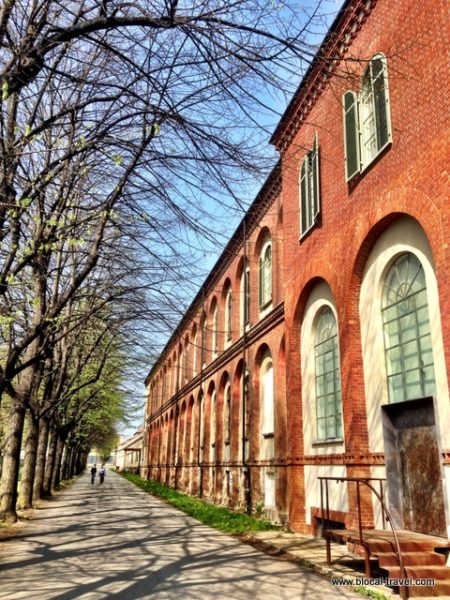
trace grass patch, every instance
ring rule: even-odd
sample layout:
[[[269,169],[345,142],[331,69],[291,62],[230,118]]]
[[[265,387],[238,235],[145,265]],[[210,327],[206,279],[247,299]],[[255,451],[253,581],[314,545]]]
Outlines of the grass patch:
[[[143,479],[137,475],[129,473],[119,473],[125,478],[147,492],[163,500],[205,524],[226,533],[241,534],[256,531],[280,530],[281,528],[271,523],[270,521],[254,517],[222,507],[210,504],[199,499],[182,493],[160,483],[155,481],[148,481]]]
[[[356,593],[362,596],[372,598],[375,600],[392,600],[390,596],[387,596],[387,595],[367,588],[363,586],[358,586],[353,588]]]

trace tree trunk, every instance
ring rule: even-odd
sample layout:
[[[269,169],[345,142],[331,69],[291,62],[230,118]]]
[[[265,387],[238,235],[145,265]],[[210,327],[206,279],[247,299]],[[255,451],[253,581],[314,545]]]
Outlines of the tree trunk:
[[[25,415],[25,408],[23,404],[19,402],[13,401],[10,409],[9,418],[8,430],[5,441],[2,473],[1,490],[0,518],[10,522],[17,522],[17,517],[16,509],[18,481],[19,475],[21,445]]]
[[[46,462],[47,447],[49,434],[49,423],[47,419],[44,418],[39,421],[39,435],[37,452],[35,476],[33,488],[33,501],[42,498],[43,492],[43,485]]]
[[[65,453],[64,464],[62,472],[62,477],[65,481],[66,480],[70,479],[71,475],[70,472],[70,468],[72,457],[73,451],[72,447],[66,444],[66,451]]]
[[[61,478],[61,468],[62,458],[64,446],[64,442],[58,435],[57,441],[55,459],[55,465],[53,470],[52,481],[51,487],[52,491],[58,489],[60,484]]]
[[[50,430],[49,439],[47,461],[46,461],[44,477],[43,484],[43,496],[51,496],[51,486],[52,482],[56,456],[57,436],[56,430],[52,429]]]
[[[79,449],[76,454],[76,474],[78,475],[84,471],[86,467],[87,459],[87,454],[80,449]]]
[[[39,435],[38,420],[33,416],[31,412],[28,412],[27,419],[28,430],[26,435],[25,444],[25,453],[19,494],[18,507],[23,509],[32,508],[32,503],[33,487],[35,474],[37,449]]]

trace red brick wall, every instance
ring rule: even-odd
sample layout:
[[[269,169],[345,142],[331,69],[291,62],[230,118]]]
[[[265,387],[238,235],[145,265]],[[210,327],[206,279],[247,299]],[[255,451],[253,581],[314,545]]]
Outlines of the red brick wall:
[[[394,2],[379,0],[346,53],[347,58],[367,59],[381,51],[387,58],[393,144],[355,182],[345,183],[341,96],[348,88],[358,91],[360,78],[367,63],[363,61],[338,65],[337,71],[349,70],[355,78],[333,75],[293,140],[285,149],[282,156],[284,231],[285,308],[287,343],[287,387],[290,455],[294,458],[302,456],[300,354],[300,325],[303,308],[313,281],[321,277],[328,283],[335,297],[339,323],[343,410],[347,453],[367,456],[368,448],[358,305],[361,279],[367,257],[376,239],[399,214],[411,215],[420,223],[430,241],[439,288],[447,366],[450,372],[450,296],[448,237],[450,212],[448,206],[449,191],[450,97],[448,58],[450,20],[447,2],[404,0]],[[319,135],[321,170],[321,223],[299,243],[298,175],[305,152],[311,148],[315,131]],[[301,470],[297,477],[290,476],[289,498],[293,527],[303,529]]]
[[[275,456],[272,462],[277,468],[277,502],[278,516],[287,511],[290,526],[296,530],[313,532],[313,527],[306,524],[304,477],[304,464],[309,464],[304,452],[302,415],[300,338],[303,311],[314,282],[325,280],[333,292],[338,317],[344,425],[345,453],[343,457],[321,458],[323,464],[345,461],[348,476],[369,476],[371,464],[382,464],[382,457],[369,454],[359,314],[359,299],[362,276],[369,253],[382,232],[402,213],[414,217],[425,231],[431,246],[439,291],[446,364],[450,372],[450,344],[449,219],[449,136],[450,90],[447,56],[450,23],[447,1],[378,0],[344,54],[348,61],[339,63],[292,140],[282,147],[282,194],[271,205],[247,239],[246,248],[251,270],[251,326],[259,322],[258,289],[259,251],[264,228],[270,229],[273,245],[273,307],[284,301],[285,319],[267,325],[257,337],[223,363],[219,364],[224,348],[224,283],[229,279],[233,290],[233,345],[240,337],[239,312],[239,279],[242,267],[242,247],[212,288],[206,291],[204,303],[180,337],[183,341],[196,322],[198,345],[201,339],[200,322],[203,309],[209,316],[213,298],[217,299],[219,309],[218,366],[200,381],[205,394],[207,421],[210,408],[206,393],[214,387],[217,392],[218,423],[223,421],[223,379],[228,375],[233,385],[232,408],[233,436],[231,461],[227,468],[232,473],[233,485],[230,498],[222,496],[225,468],[218,467],[214,475],[215,500],[237,505],[242,497],[239,488],[238,402],[239,390],[238,377],[245,359],[251,374],[252,427],[249,462],[251,466],[254,505],[263,498],[259,474],[263,467],[258,456],[261,440],[257,429],[260,417],[258,368],[264,346],[271,350],[275,373]],[[346,184],[345,179],[341,96],[348,88],[358,92],[367,59],[381,51],[387,59],[392,130],[392,144],[357,178]],[[298,182],[300,167],[305,153],[311,148],[315,132],[319,136],[320,156],[321,213],[319,224],[300,242]],[[188,466],[189,440],[185,439],[183,447],[179,441],[180,477],[153,468],[150,476],[172,481],[184,489],[206,494],[210,486],[210,472],[203,472],[203,490],[200,490],[200,474],[194,448],[194,466]],[[199,381],[194,389],[181,390],[177,403],[182,417],[178,435],[191,430],[189,402],[198,403],[200,385]],[[166,426],[154,428],[149,445],[153,457],[166,446],[159,434]],[[350,490],[347,524],[354,525],[356,497]],[[217,461],[223,462],[223,433],[220,425],[216,435]],[[372,523],[371,504],[367,495],[362,495],[365,522]],[[176,339],[166,353],[173,365],[180,353]],[[210,426],[206,423],[204,461],[208,462]],[[157,371],[154,376],[161,404],[161,380]],[[206,354],[208,365],[214,358],[210,350]],[[174,444],[176,428],[173,424],[171,440]],[[311,514],[317,515],[318,507],[312,507]],[[200,369],[200,356],[198,352],[197,373]],[[168,400],[167,385],[163,402]]]

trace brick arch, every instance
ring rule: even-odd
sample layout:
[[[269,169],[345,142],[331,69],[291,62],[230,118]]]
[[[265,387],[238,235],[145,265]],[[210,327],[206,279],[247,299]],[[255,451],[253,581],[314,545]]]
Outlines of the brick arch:
[[[239,290],[240,288],[242,275],[246,266],[250,266],[250,260],[248,256],[246,256],[242,255],[237,263],[234,279],[234,289]]]
[[[437,210],[430,210],[430,214],[424,212],[422,199],[420,206],[421,210],[414,210],[414,205],[406,207],[402,210],[391,212],[386,211],[384,215],[381,206],[377,212],[379,217],[375,222],[373,219],[358,223],[359,227],[355,231],[355,237],[358,241],[356,251],[352,248],[348,250],[353,254],[352,259],[348,255],[347,263],[351,265],[349,287],[351,294],[351,315],[359,315],[359,293],[365,267],[371,252],[376,242],[388,227],[401,217],[408,216],[413,218],[424,232],[430,245],[435,263],[436,268],[442,264],[444,245],[441,217]]]
[[[271,242],[273,242],[273,238],[271,230],[267,226],[263,226],[260,230],[257,237],[254,248],[254,259],[257,264],[263,245],[269,238]],[[273,254],[273,247],[272,252]]]

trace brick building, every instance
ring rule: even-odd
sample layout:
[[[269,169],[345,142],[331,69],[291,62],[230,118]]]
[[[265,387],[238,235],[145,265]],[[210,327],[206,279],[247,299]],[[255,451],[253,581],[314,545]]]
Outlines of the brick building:
[[[270,518],[290,525],[294,530],[313,533],[321,518],[320,478],[387,478],[387,501],[397,524],[407,529],[445,536],[450,534],[450,407],[447,373],[450,367],[449,148],[450,89],[448,55],[450,19],[446,1],[384,0],[347,0],[271,139],[281,157],[146,379],[148,393],[143,474],[226,505],[265,512]],[[329,480],[330,514],[333,522],[350,525],[357,519],[357,498],[353,482]],[[364,522],[377,525],[381,517],[374,498],[363,492],[360,505]]]

